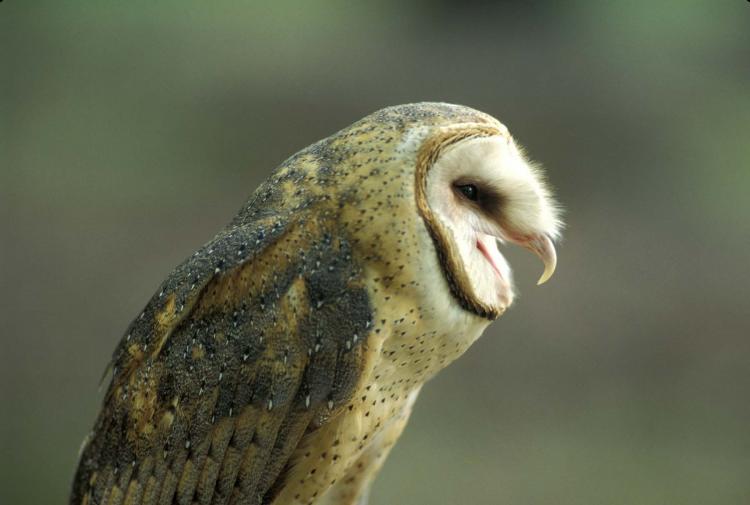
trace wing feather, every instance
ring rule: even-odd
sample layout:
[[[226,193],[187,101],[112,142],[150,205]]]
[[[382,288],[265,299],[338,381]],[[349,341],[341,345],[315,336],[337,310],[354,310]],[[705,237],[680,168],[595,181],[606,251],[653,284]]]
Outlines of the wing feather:
[[[234,226],[215,238],[174,271],[131,326],[113,356],[113,378],[90,440],[84,449],[74,483],[71,504],[182,504],[265,503],[272,499],[282,482],[291,457],[304,435],[324,423],[351,396],[364,361],[363,346],[370,326],[371,308],[347,240],[333,238],[325,220],[281,224],[268,215],[266,220]]]

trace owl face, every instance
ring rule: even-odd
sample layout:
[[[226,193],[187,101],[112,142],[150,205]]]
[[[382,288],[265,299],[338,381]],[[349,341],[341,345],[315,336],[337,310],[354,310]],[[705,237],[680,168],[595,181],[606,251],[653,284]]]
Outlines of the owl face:
[[[536,253],[546,265],[539,283],[545,282],[554,272],[556,261],[553,239],[557,237],[560,224],[557,207],[538,170],[526,160],[503,126],[489,127],[461,127],[443,132],[423,146],[423,154],[418,161],[417,178],[418,203],[422,194],[420,209],[438,250],[444,273],[452,290],[466,308],[490,319],[498,317],[513,302],[514,294],[511,269],[498,248],[498,243],[516,243]]]

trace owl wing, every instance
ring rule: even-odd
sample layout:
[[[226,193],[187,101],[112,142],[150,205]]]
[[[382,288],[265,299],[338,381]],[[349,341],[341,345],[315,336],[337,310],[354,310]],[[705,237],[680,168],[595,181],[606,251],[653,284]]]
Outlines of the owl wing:
[[[74,481],[71,504],[268,503],[280,487],[291,456],[304,434],[322,425],[351,397],[365,363],[372,310],[347,240],[332,237],[323,221],[298,222],[284,226],[260,219],[257,223],[236,225],[226,230],[175,270],[131,326],[112,357],[113,377],[93,432],[85,445]]]

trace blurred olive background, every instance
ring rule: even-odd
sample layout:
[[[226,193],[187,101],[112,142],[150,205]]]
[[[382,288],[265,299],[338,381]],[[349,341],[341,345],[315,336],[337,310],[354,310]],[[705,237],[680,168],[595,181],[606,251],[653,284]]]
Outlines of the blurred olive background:
[[[433,99],[469,105],[497,116],[547,169],[566,211],[567,226],[556,277],[541,289],[533,286],[542,266],[524,251],[507,250],[522,294],[517,303],[466,355],[425,387],[411,422],[374,487],[372,504],[750,504],[750,138],[750,4],[744,1],[512,2],[448,1],[384,2],[218,2],[196,1],[66,2],[10,0],[0,3],[0,427],[0,504],[65,503],[78,449],[101,403],[98,381],[116,341],[169,270],[220,229],[275,166],[297,150],[386,105]]]

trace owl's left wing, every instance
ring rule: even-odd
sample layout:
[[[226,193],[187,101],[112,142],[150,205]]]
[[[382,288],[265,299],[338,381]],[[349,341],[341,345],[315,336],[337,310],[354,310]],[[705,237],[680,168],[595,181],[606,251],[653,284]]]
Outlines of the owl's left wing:
[[[324,424],[351,396],[367,359],[367,342],[373,312],[346,239],[332,237],[324,222],[300,222],[281,227],[259,224],[237,226],[219,236],[173,272],[124,337],[113,358],[113,377],[100,416],[82,454],[71,499],[74,504],[239,503],[268,503],[282,485],[288,461],[304,434]]]

